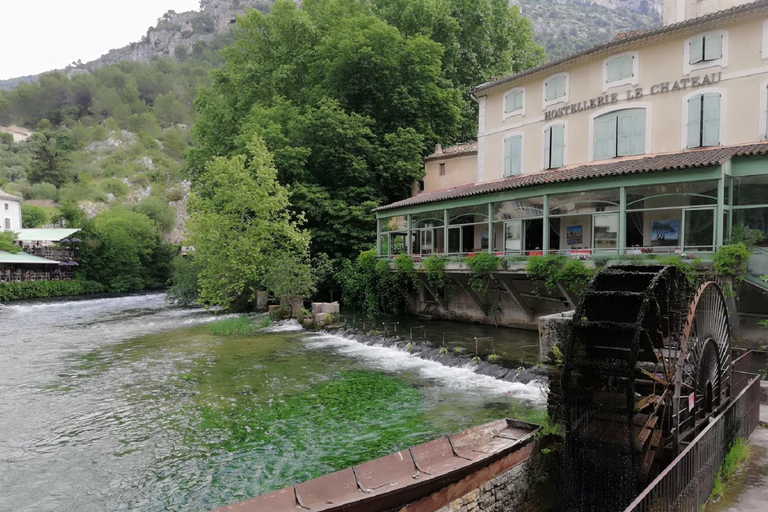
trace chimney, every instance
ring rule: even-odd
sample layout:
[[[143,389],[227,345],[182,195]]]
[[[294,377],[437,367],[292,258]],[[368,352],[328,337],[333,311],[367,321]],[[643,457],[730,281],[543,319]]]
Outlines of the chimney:
[[[438,142],[435,146],[434,153],[438,155],[442,154],[443,153],[441,144],[439,143]]]

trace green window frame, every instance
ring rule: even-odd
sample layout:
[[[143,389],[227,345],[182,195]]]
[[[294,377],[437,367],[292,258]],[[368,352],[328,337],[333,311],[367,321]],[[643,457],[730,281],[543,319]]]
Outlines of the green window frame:
[[[723,34],[719,33],[712,33],[708,34],[702,34],[694,37],[689,40],[689,64],[694,65],[703,62],[707,62],[717,60],[723,57]]]
[[[593,156],[594,160],[602,160],[622,156],[629,156],[645,154],[646,150],[645,144],[646,134],[646,108],[626,109],[609,113],[594,119],[594,147]]]
[[[544,166],[544,170],[560,168],[564,166],[565,127],[563,124],[548,126],[544,132],[544,155],[545,159]]]
[[[634,55],[622,55],[611,59],[606,62],[606,83],[613,83],[634,76]]]
[[[516,135],[514,136],[509,136],[504,139],[504,165],[503,176],[508,177],[521,174],[522,168],[522,135]]]
[[[507,93],[504,98],[504,113],[509,114],[523,109],[524,90],[514,90]]]
[[[715,146],[720,145],[721,97],[721,93],[702,93],[689,98],[688,102],[687,145],[688,148]]]
[[[545,101],[552,101],[562,97],[566,96],[566,75],[559,75],[550,79],[545,82]]]

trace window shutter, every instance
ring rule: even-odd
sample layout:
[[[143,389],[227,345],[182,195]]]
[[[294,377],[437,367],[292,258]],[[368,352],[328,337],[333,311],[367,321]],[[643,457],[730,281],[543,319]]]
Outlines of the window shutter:
[[[616,133],[616,119],[615,115],[609,115],[595,120],[595,142],[594,159],[601,160],[615,157],[616,141],[615,137]]]
[[[515,110],[519,110],[523,108],[523,92],[519,91],[514,94],[514,104],[513,109]]]
[[[618,132],[618,143],[617,156],[624,156],[637,155],[645,153],[645,109],[633,109],[621,112],[618,116],[617,128]]]
[[[622,61],[621,70],[621,77],[624,78],[632,77],[634,74],[634,56],[625,56]]]
[[[504,97],[504,113],[508,113],[512,112],[513,108],[513,106],[512,93],[507,93]]]
[[[766,94],[766,110],[764,114],[766,121],[766,133],[763,134],[764,138],[768,138],[768,88],[762,92],[765,96]]]
[[[704,60],[707,61],[720,59],[722,56],[722,35],[712,35],[704,37]]]
[[[546,128],[544,132],[544,159],[545,157],[544,169],[548,169],[551,168],[551,128]]]
[[[551,147],[550,168],[558,168],[564,165],[564,125],[556,125],[551,127]]]
[[[688,135],[687,148],[699,147],[701,144],[701,113],[702,97],[700,94],[689,99],[688,126],[687,124]]]
[[[565,96],[565,77],[561,76],[550,80],[546,83],[545,88],[545,100],[549,101]]]
[[[508,170],[507,176],[519,175],[521,172],[522,150],[522,136],[514,136],[507,139],[509,146],[510,164]]]
[[[611,83],[620,80],[621,76],[621,64],[620,59],[613,59],[607,62],[607,83]]]
[[[719,131],[720,125],[720,94],[703,94],[703,112],[702,135],[702,146],[716,146],[720,144],[720,135]]]
[[[641,109],[633,113],[632,118],[632,155],[639,155],[645,153],[646,127],[646,113],[645,109]]]
[[[617,148],[617,156],[625,156],[633,154],[632,144],[633,140],[632,127],[632,112],[623,112],[618,115],[617,122],[618,141]]]
[[[689,43],[690,55],[689,64],[695,64],[700,62],[703,60],[704,46],[704,36],[697,36],[692,38]]]
[[[506,177],[511,175],[512,163],[512,146],[513,136],[508,138],[504,139],[504,159],[503,176]]]

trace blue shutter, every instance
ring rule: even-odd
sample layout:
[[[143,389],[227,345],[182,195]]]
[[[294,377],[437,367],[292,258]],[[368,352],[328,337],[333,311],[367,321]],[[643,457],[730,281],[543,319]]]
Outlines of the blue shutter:
[[[544,132],[544,156],[545,160],[544,165],[544,169],[547,169],[551,168],[551,128],[546,128]]]
[[[511,113],[517,110],[522,109],[523,105],[523,91],[513,91],[515,92],[510,92],[505,95],[504,100],[505,107],[504,109],[505,113]]]
[[[704,36],[700,35],[695,37],[691,39],[689,43],[690,55],[689,64],[694,64],[702,62],[703,58],[704,48]]]
[[[522,136],[516,136],[508,138],[509,145],[510,164],[507,176],[519,175],[521,173],[522,153]]]
[[[617,156],[626,156],[642,154],[645,152],[645,109],[632,109],[623,111],[618,114],[618,145]]]
[[[639,109],[632,114],[632,155],[636,155],[645,154],[646,128],[646,113],[645,109]]]
[[[564,125],[556,125],[551,127],[551,147],[550,168],[558,168],[564,166],[564,147],[565,143],[564,138]]]
[[[722,58],[722,43],[723,35],[709,35],[704,37],[704,60],[707,61],[716,60]]]
[[[595,123],[594,160],[600,160],[616,157],[616,117],[614,113],[595,119]]]
[[[621,79],[621,64],[620,59],[612,59],[606,63],[607,69],[607,83],[611,83],[617,81]]]
[[[716,146],[720,144],[720,94],[703,94],[702,144],[702,146]]]
[[[506,177],[511,175],[512,163],[511,165],[512,153],[512,144],[513,136],[508,138],[504,139],[504,155],[503,176]]]
[[[516,110],[521,110],[523,107],[523,99],[524,93],[521,91],[519,91],[514,94],[514,104],[513,109]]]
[[[550,80],[545,84],[545,100],[549,101],[565,96],[565,77],[561,76]]]
[[[621,78],[628,78],[634,76],[634,56],[630,55],[631,56],[626,56],[622,58],[621,65]]]
[[[688,118],[687,130],[688,134],[687,139],[687,147],[692,148],[701,146],[701,115],[702,97],[700,94],[689,99]]]

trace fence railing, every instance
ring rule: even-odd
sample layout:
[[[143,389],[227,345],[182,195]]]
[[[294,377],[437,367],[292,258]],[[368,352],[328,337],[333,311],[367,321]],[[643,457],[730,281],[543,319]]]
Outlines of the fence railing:
[[[737,437],[748,439],[758,425],[760,397],[760,377],[752,374],[734,371],[733,392],[737,395],[720,415],[701,432],[657,478],[626,508],[624,512],[699,512],[702,505],[706,503],[713,487],[717,473],[724,461],[726,454]]]

